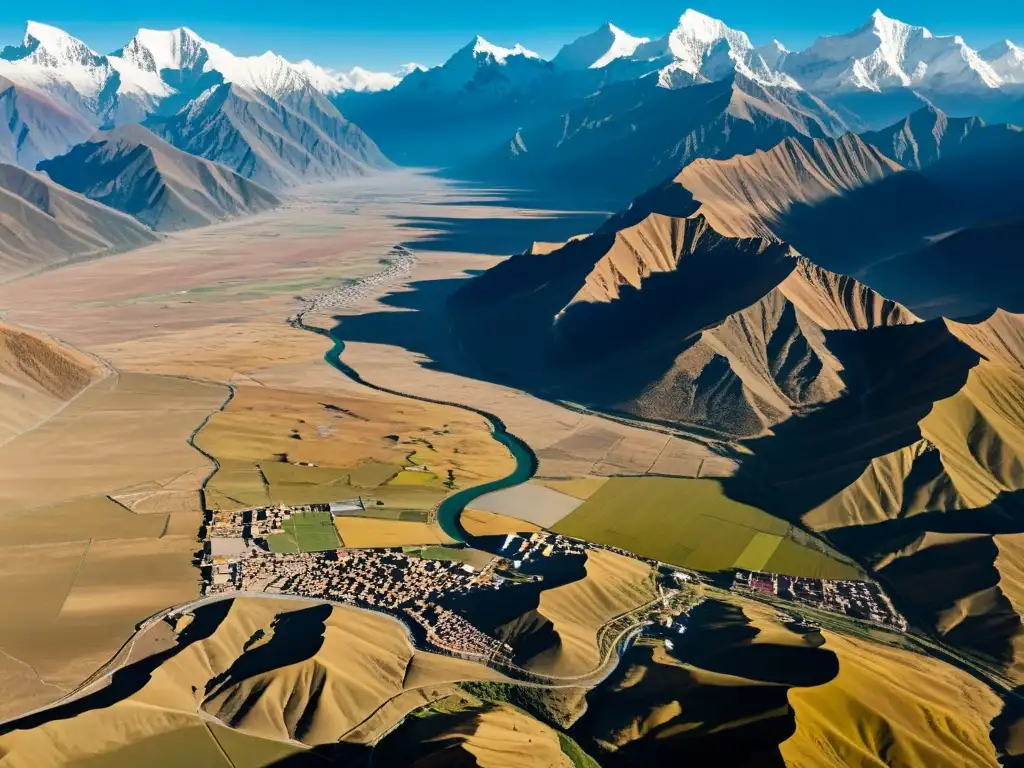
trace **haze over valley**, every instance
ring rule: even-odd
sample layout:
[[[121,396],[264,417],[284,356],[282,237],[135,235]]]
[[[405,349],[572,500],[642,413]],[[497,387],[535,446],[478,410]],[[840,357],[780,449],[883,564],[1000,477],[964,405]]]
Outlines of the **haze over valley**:
[[[945,766],[1014,766],[1024,760],[1024,507],[1024,52],[1010,40],[986,47],[873,12],[849,32],[823,34],[799,50],[747,36],[740,4],[725,22],[688,8],[660,36],[603,24],[543,57],[522,43],[472,37],[435,65],[335,68],[274,54],[238,55],[187,27],[141,30],[106,53],[54,25],[33,21],[0,51],[0,747],[0,766],[562,765]]]

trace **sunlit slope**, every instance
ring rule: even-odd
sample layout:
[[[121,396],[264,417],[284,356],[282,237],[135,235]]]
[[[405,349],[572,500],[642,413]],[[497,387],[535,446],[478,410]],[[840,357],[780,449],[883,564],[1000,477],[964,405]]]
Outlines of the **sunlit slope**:
[[[852,279],[816,267],[784,244],[765,237],[726,237],[701,215],[688,218],[651,213],[632,226],[575,240],[552,252],[519,255],[491,270],[461,292],[454,304],[458,327],[470,350],[497,376],[539,388],[543,393],[644,419],[679,426],[717,441],[764,434],[771,426],[836,398],[843,390],[840,364],[830,346],[828,332],[916,322],[913,314]]]
[[[558,640],[556,646],[529,660],[528,668],[535,671],[567,677],[585,674],[600,666],[611,652],[611,638],[599,643],[598,631],[606,624],[617,617],[654,600],[656,596],[653,573],[649,565],[643,561],[604,550],[593,550],[587,554],[586,578],[541,593],[537,613],[551,623]]]
[[[94,360],[49,338],[9,326],[0,325],[0,409],[0,441],[5,441],[54,412],[102,374],[102,370]]]
[[[680,216],[703,215],[720,233],[738,237],[754,236],[785,241],[819,266],[855,277],[923,317],[964,316],[1000,306],[1015,311],[1022,309],[1016,260],[1009,258],[1020,239],[1020,213],[1024,197],[1017,179],[1024,165],[1024,134],[1018,129],[949,119],[933,110],[925,110],[891,129],[892,137],[846,135],[836,138],[789,137],[767,150],[720,159],[700,159],[636,199],[629,209],[611,219],[603,229],[611,232],[637,222],[652,212]]]
[[[112,684],[76,702],[8,726],[0,738],[0,753],[11,766],[57,766],[92,756],[112,755],[130,745],[152,744],[154,748],[180,749],[189,729],[213,718],[248,735],[265,739],[328,745],[353,733],[352,739],[376,738],[381,733],[371,730],[356,734],[357,727],[395,696],[422,688],[421,702],[446,693],[444,685],[452,680],[501,680],[501,676],[480,665],[455,659],[426,657],[414,649],[401,625],[388,617],[366,611],[286,600],[239,599],[204,607],[171,646],[128,667]],[[375,727],[387,729],[394,722],[381,722]]]
[[[738,237],[754,235],[767,238],[779,236],[787,215],[796,207],[813,205],[871,184],[904,169],[854,134],[847,134],[837,139],[788,138],[769,150],[718,160],[697,160],[682,171],[673,182],[688,190],[701,205],[700,210],[714,227],[724,234]]]
[[[694,609],[685,635],[672,637],[672,649],[657,641],[642,641],[628,652],[621,666],[608,680],[587,695],[587,712],[568,732],[604,766],[651,764],[665,760],[713,764],[844,768],[848,766],[997,766],[988,726],[1001,709],[998,697],[965,672],[906,649],[898,635],[880,634],[875,641],[794,624],[768,606],[732,596],[728,602],[710,601]]]
[[[256,213],[276,206],[281,202],[266,189],[222,165],[187,153],[175,148],[142,126],[132,124],[96,134],[89,141],[73,147],[68,153],[40,164],[40,169],[59,183],[107,206],[127,213],[157,231],[172,231],[201,226],[249,213]]]
[[[1020,492],[1024,487],[1024,374],[1019,362],[1022,317],[1000,312],[974,324],[937,320],[896,329],[881,329],[849,337],[841,348],[847,394],[826,409],[781,423],[771,436],[745,443],[747,480],[732,481],[731,492],[741,498],[757,499],[763,508],[823,533],[838,549],[874,569],[912,619],[935,630],[949,642],[979,655],[1020,679],[1024,641],[1019,613],[1020,569],[1016,567],[1019,534],[1024,531]]]

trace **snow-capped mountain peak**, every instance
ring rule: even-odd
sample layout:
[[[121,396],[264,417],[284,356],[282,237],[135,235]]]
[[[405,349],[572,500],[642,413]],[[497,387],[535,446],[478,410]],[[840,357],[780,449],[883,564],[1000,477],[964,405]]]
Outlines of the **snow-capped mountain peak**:
[[[526,58],[540,59],[539,54],[529,50],[517,43],[511,48],[504,48],[491,43],[481,36],[477,34],[472,43],[472,51],[475,56],[489,57],[502,64],[510,57],[515,56],[522,56]]]
[[[476,87],[494,92],[521,88],[536,81],[538,77],[550,72],[551,64],[520,44],[507,48],[496,45],[477,34],[469,43],[458,50],[441,65],[425,70],[413,70],[402,83],[402,87],[419,92],[456,92],[472,84]]]
[[[328,95],[333,95],[344,91],[373,92],[388,90],[396,86],[407,73],[421,67],[413,64],[404,65],[410,69],[399,68],[397,74],[385,72],[373,72],[357,66],[346,72],[328,69],[320,66],[307,59],[292,65],[307,77],[314,88]]]
[[[1016,45],[1007,39],[989,47],[980,52],[980,57],[988,64],[1003,83],[1012,84],[1024,84],[1024,48]]]
[[[880,91],[891,88],[910,87],[965,91],[974,89],[999,87],[1000,79],[991,66],[959,36],[935,36],[926,28],[903,23],[876,10],[862,26],[849,33],[818,38],[806,51],[786,57],[785,70],[807,88],[823,93],[861,90]]]
[[[92,67],[103,65],[103,57],[90,49],[86,44],[60,29],[52,26],[33,21],[27,23],[22,47],[7,46],[0,54],[0,58],[10,61],[17,61],[32,65],[47,67],[85,66]]]
[[[641,45],[635,51],[634,58],[648,60],[669,57],[673,60],[666,73],[675,82],[681,75],[700,80],[717,80],[727,76],[735,69],[736,63],[745,61],[753,47],[747,34],[726,26],[723,22],[689,8],[681,16],[676,27],[666,36]]]
[[[208,43],[187,27],[181,27],[173,30],[163,30],[139,29],[135,37],[123,48],[114,54],[130,61],[141,69],[158,73],[162,70],[191,70],[200,65]]]
[[[564,70],[578,70],[603,68],[616,59],[631,56],[640,45],[649,42],[649,38],[633,37],[612,23],[606,23],[593,32],[583,36],[564,46],[553,60],[555,66]]]

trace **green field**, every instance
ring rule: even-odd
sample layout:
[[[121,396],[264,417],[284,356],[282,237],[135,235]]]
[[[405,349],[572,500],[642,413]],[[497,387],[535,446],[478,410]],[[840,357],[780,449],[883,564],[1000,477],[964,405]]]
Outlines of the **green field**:
[[[307,512],[296,514],[282,524],[285,533],[272,535],[266,539],[272,552],[308,552],[339,549],[342,545],[330,512]]]
[[[822,546],[803,532],[763,511],[732,500],[725,496],[718,480],[647,477],[643,478],[611,478],[583,504],[555,525],[552,530],[573,537],[619,547],[665,562],[702,571],[716,571],[739,567],[797,576],[825,578],[860,578],[860,570],[818,548]]]

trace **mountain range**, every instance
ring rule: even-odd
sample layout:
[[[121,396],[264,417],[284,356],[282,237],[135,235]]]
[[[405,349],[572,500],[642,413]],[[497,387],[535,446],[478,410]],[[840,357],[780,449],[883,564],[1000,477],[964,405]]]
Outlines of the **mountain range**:
[[[226,167],[174,148],[141,125],[125,125],[97,135],[63,155],[40,164],[40,169],[58,183],[101,203],[131,215],[156,231],[171,231],[207,225],[219,220],[275,207],[281,202],[265,188]]]
[[[590,235],[516,254],[466,284],[448,303],[458,343],[488,379],[627,420],[673,430],[736,462],[740,470],[724,484],[728,495],[816,532],[882,580],[903,611],[953,645],[995,666],[1017,682],[1024,680],[1024,630],[1017,572],[1024,451],[1019,432],[1024,414],[1024,275],[1015,255],[1022,235],[1024,133],[1012,127],[953,117],[928,106],[880,131],[838,136],[788,136],[767,150],[694,160],[668,180],[656,185]]]
[[[563,47],[549,63],[520,45],[503,49],[477,37],[440,66],[407,78],[390,90],[371,94],[340,94],[338,104],[379,142],[384,152],[404,164],[451,168],[452,175],[520,186],[560,185],[574,195],[594,190],[596,184],[627,195],[621,203],[698,157],[717,157],[769,147],[784,136],[836,136],[852,131],[880,130],[924,107],[938,108],[955,118],[978,117],[997,122],[1024,119],[1024,71],[1018,48],[1009,43],[977,52],[958,37],[935,36],[925,28],[904,24],[876,11],[863,25],[848,34],[822,37],[804,51],[793,52],[777,41],[755,46],[746,34],[698,12],[688,9],[665,36],[654,39],[637,38],[610,24]]]
[[[747,34],[694,10],[687,10],[663,37],[637,37],[610,23],[563,46],[550,61],[519,44],[504,48],[477,36],[438,66],[404,65],[391,74],[357,68],[341,73],[305,60],[295,63],[269,51],[259,56],[238,56],[184,27],[171,30],[142,29],[119,49],[104,55],[55,27],[29,21],[22,41],[0,52],[0,101],[9,120],[0,132],[0,158],[31,169],[102,129],[143,121],[172,144],[246,173],[239,160],[254,131],[281,145],[283,114],[295,115],[294,100],[314,108],[314,121],[335,146],[309,162],[313,171],[295,175],[294,147],[305,141],[290,134],[283,158],[268,159],[255,139],[254,179],[277,188],[385,167],[381,154],[403,164],[447,169],[459,176],[537,186],[558,183],[572,192],[615,190],[623,203],[698,157],[721,157],[768,148],[786,136],[835,137],[851,131],[881,130],[927,105],[957,118],[975,117],[996,122],[1024,119],[1024,54],[1010,40],[976,51],[959,36],[939,36],[876,12],[850,33],[821,37],[803,51],[789,51],[779,40],[756,46]],[[260,115],[239,145],[237,128],[210,128],[208,109],[230,112],[242,100]],[[221,130],[228,130],[225,157],[210,154]],[[339,134],[354,135],[355,124],[369,135],[338,144]],[[337,124],[324,132],[324,114]]]

